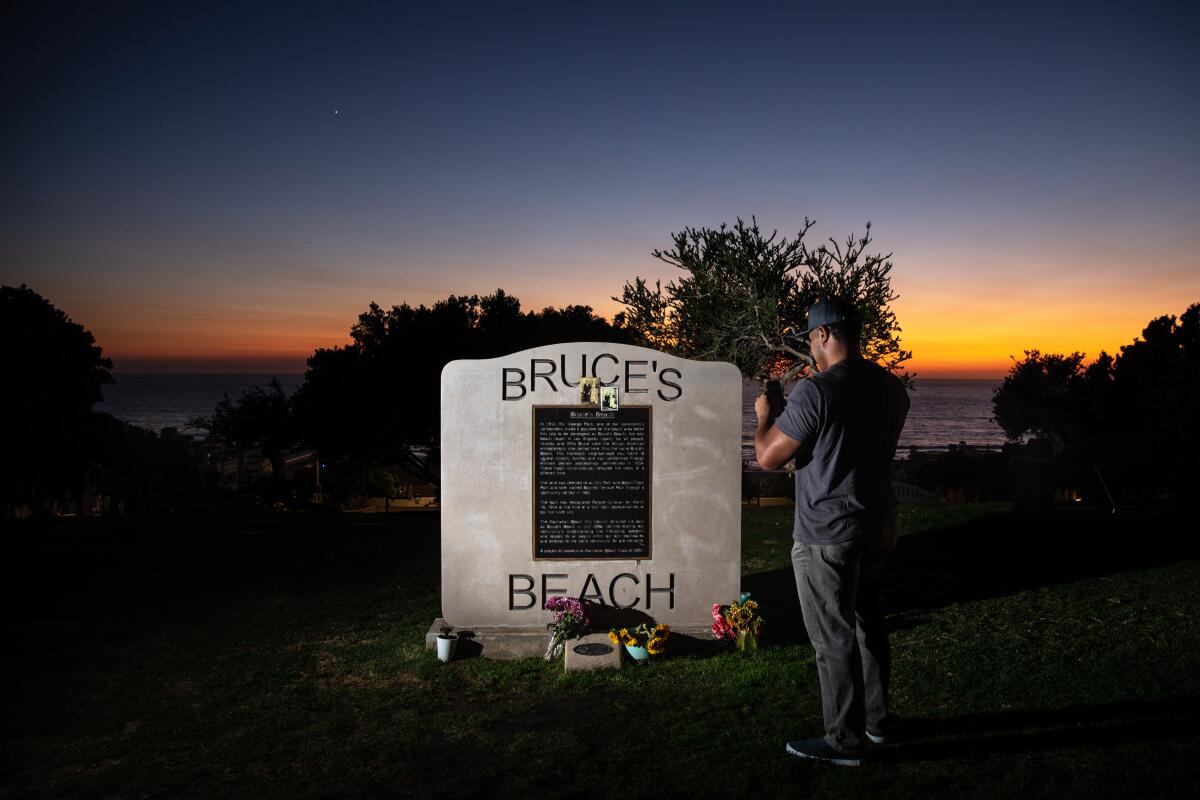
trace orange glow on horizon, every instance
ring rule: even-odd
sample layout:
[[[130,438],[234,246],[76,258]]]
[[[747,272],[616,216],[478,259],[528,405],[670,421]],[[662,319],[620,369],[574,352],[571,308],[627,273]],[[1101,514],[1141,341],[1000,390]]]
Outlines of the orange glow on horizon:
[[[904,368],[922,378],[1001,379],[1026,348],[1059,353],[1084,352],[1090,362],[1103,350],[1113,354],[1139,336],[1147,322],[1160,315],[1180,315],[1190,303],[1200,301],[1200,280],[1194,277],[1099,287],[1083,301],[1053,269],[994,273],[984,276],[928,261],[924,272],[908,271],[893,283],[899,298],[892,305],[901,326],[901,345],[915,354]],[[332,280],[321,293],[286,291],[283,303],[269,294],[223,292],[111,298],[67,292],[59,307],[90,330],[117,372],[303,372],[313,350],[350,343],[349,330],[372,299],[385,308],[397,303],[430,304],[451,294],[487,293],[495,289],[436,285],[419,292],[412,289],[348,287]],[[613,281],[588,271],[567,294],[563,286],[513,286],[510,293],[519,298],[525,311],[577,303],[591,305],[595,313],[610,319],[622,308],[605,288]]]
[[[910,307],[898,314],[904,324],[900,343],[915,354],[903,367],[921,378],[1001,379],[1026,349],[1065,353],[1081,350],[1090,362],[1102,349],[1112,354],[1139,335],[1151,316],[1138,315],[1139,322],[1088,324],[1082,319],[1056,329],[1039,329],[1034,320],[1012,317],[968,324],[947,317],[936,308]],[[161,371],[184,372],[304,372],[307,359],[317,348],[329,348],[350,343],[348,323],[340,330],[314,330],[309,326],[265,330],[244,320],[222,323],[218,333],[209,328],[202,337],[192,326],[185,325],[175,330],[159,329],[154,337],[107,335],[100,329],[93,329],[105,355],[113,359],[116,372]],[[158,344],[151,350],[145,346],[148,338]],[[1037,317],[1037,312],[1026,312],[1025,317]],[[1171,313],[1180,314],[1182,306]]]
[[[1119,333],[1111,330],[1043,331],[1040,340],[1017,330],[1005,330],[996,326],[967,329],[945,325],[941,329],[914,321],[904,326],[914,334],[901,333],[901,344],[915,354],[903,367],[923,378],[999,379],[1008,372],[1014,357],[1020,359],[1026,349],[1063,353],[1083,351],[1091,362],[1103,349],[1113,355],[1139,335],[1149,317]],[[154,351],[137,347],[141,342],[118,341],[107,347],[102,331],[94,331],[105,355],[113,359],[115,371],[239,372],[304,372],[307,359],[317,348],[330,348],[352,342],[348,334],[328,332],[318,339],[311,330],[275,330],[264,336],[262,330],[226,328],[220,336],[193,338],[181,335],[163,335]],[[167,341],[175,346],[161,346]]]

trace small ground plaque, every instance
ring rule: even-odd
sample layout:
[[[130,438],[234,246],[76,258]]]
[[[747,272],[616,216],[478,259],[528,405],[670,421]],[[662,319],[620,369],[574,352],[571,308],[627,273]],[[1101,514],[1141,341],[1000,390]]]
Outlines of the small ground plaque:
[[[564,656],[564,670],[569,671],[587,671],[599,669],[621,669],[621,653],[609,643],[607,634],[597,633],[583,634],[578,643],[572,643],[567,646]]]

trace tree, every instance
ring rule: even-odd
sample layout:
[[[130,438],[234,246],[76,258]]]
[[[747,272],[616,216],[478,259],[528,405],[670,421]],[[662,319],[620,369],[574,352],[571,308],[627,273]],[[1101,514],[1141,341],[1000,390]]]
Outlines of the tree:
[[[1200,302],[1189,306],[1178,319],[1174,316],[1161,316],[1149,322],[1142,332],[1142,337],[1122,347],[1112,367],[1113,413],[1123,427],[1152,431],[1180,440],[1192,449],[1200,447]]]
[[[993,397],[993,417],[1010,440],[1017,440],[1029,432],[1046,439],[1057,449],[1084,436],[1082,425],[1085,420],[1083,399],[1087,391],[1088,377],[1083,367],[1084,353],[1075,351],[1069,355],[1042,353],[1036,349],[1024,351],[1024,358],[1015,362]],[[1103,353],[1098,363],[1109,364],[1108,355]]]
[[[283,452],[299,443],[299,428],[292,407],[291,399],[276,378],[271,378],[266,389],[257,386],[243,393],[235,403],[227,394],[217,405],[212,416],[191,418],[189,425],[206,430],[212,436],[240,448],[259,447],[265,457],[271,461],[275,478],[282,474],[282,458]]]
[[[1152,320],[1132,343],[1122,346],[1116,358],[1104,352],[1086,368],[1084,353],[1046,354],[1031,349],[1015,364],[993,396],[994,418],[1013,441],[1030,432],[1049,440],[1060,464],[1076,463],[1104,482],[1103,491],[1108,497],[1119,496],[1118,487],[1136,491],[1139,502],[1144,489],[1166,489],[1176,499],[1193,494],[1198,478],[1200,455],[1200,304],[1192,304],[1180,317],[1164,316]]]
[[[1200,304],[1193,304],[1178,318],[1164,315],[1151,321],[1135,341],[1123,346],[1115,358],[1102,351],[1095,361],[1084,367],[1085,353],[1045,354],[1035,349],[1025,351],[1025,357],[1015,362],[993,397],[994,418],[1012,441],[1031,433],[1047,438],[1058,448],[1087,437],[1119,431],[1163,436],[1196,446],[1200,440]]]
[[[0,336],[12,353],[4,391],[0,395],[0,441],[4,441],[4,458],[0,460],[3,492],[9,502],[30,503],[35,510],[43,510],[63,491],[79,492],[84,484],[84,473],[94,455],[87,448],[94,404],[102,398],[101,386],[114,383],[111,359],[104,357],[92,334],[25,284],[18,287],[0,286]]]
[[[863,318],[862,343],[864,356],[894,371],[912,356],[899,345],[900,326],[889,304],[897,298],[890,288],[891,255],[868,254],[871,224],[862,238],[851,236],[843,243],[830,239],[813,250],[803,240],[814,223],[806,218],[803,227],[791,241],[774,231],[766,238],[753,217],[749,226],[740,217],[731,229],[724,223],[718,229],[688,227],[672,235],[673,249],[652,251],[653,256],[685,272],[679,280],[653,286],[640,276],[625,284],[621,297],[612,298],[626,306],[618,321],[630,329],[639,343],[690,358],[733,361],[745,375],[756,376],[782,372],[786,380],[806,371],[813,363],[806,338],[798,333],[809,307],[820,298],[836,298],[852,304]]]
[[[191,450],[190,437],[169,433],[160,434],[115,418],[106,413],[93,412],[88,448],[94,455],[94,493],[109,496],[111,513],[115,513],[118,502],[123,505],[125,513],[189,509],[210,510],[221,498],[218,488],[206,479]]]
[[[519,300],[499,289],[491,295],[451,296],[430,306],[399,304],[387,310],[372,302],[351,329],[352,344],[316,350],[309,360],[303,384],[292,399],[303,439],[317,450],[323,460],[343,462],[344,473],[361,476],[355,483],[366,485],[376,467],[399,466],[423,481],[439,484],[440,372],[448,361],[465,358],[492,358],[539,345],[576,340],[629,341],[628,331],[593,314],[591,307],[575,305],[522,313]]]

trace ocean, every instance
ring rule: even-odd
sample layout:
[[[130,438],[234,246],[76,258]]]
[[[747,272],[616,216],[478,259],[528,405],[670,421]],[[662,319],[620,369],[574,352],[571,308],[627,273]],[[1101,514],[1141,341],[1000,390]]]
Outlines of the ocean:
[[[234,374],[126,373],[113,375],[117,384],[102,386],[103,400],[95,406],[95,410],[110,413],[115,417],[135,425],[157,431],[165,427],[176,427],[180,432],[203,435],[205,431],[188,426],[189,419],[199,416],[211,416],[217,403],[227,394],[235,401],[244,393],[259,385],[265,389],[270,378],[277,378],[288,394],[303,383],[303,374]]]
[[[898,443],[897,455],[903,457],[913,446],[923,452],[943,452],[962,442],[977,447],[1002,445],[1005,439],[1002,429],[992,419],[992,395],[999,384],[999,380],[916,379],[914,390],[909,393],[911,403],[907,419]],[[758,381],[743,380],[742,456],[744,461],[754,462],[753,437],[756,421],[753,405],[759,392]]]
[[[103,387],[104,400],[95,407],[136,425],[158,431],[165,427],[174,427],[185,433],[204,434],[188,425],[189,418],[211,415],[216,404],[227,393],[234,401],[244,392],[266,384],[273,377],[279,380],[285,391],[290,392],[303,383],[303,374],[168,374],[129,373],[116,375],[117,384]],[[1003,432],[991,419],[991,399],[998,380],[947,380],[917,379],[915,391],[910,393],[911,407],[897,450],[903,456],[913,445],[922,451],[942,451],[961,441],[973,446],[1000,445],[1004,440]],[[757,382],[743,381],[743,460],[753,461],[754,402],[758,391]]]

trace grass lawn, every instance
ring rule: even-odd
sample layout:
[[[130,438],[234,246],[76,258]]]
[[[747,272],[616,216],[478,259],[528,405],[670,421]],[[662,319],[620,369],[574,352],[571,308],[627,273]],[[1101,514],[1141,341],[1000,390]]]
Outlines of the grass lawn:
[[[755,656],[687,657],[617,672],[568,675],[536,658],[503,663],[472,658],[442,666],[423,647],[423,635],[438,612],[438,531],[436,514],[344,515],[279,514],[157,518],[131,521],[61,520],[52,525],[7,524],[4,574],[5,636],[0,797],[483,796],[992,797],[1179,797],[1191,792],[1191,770],[1200,754],[1200,548],[1195,531],[1166,518],[1065,509],[1047,523],[1018,522],[1003,506],[903,507],[902,538],[889,570],[888,597],[895,655],[894,706],[916,735],[857,771],[797,760],[783,754],[785,740],[821,734],[817,674],[803,633],[789,563],[791,509],[749,508],[744,517],[744,581],[769,619],[767,645]]]

